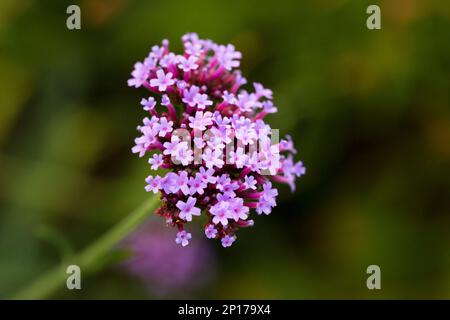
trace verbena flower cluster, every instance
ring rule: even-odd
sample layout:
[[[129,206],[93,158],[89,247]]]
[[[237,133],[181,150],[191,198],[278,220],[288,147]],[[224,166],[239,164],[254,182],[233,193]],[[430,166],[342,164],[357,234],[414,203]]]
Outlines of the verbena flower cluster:
[[[203,213],[206,217],[205,234],[207,238],[220,239],[223,247],[230,247],[236,239],[236,229],[253,226],[254,221],[249,218],[251,209],[255,209],[257,214],[269,214],[276,205],[277,190],[273,187],[272,182],[287,183],[294,191],[296,178],[306,173],[302,161],[294,163],[293,156],[297,152],[290,137],[277,141],[277,131],[264,122],[265,115],[278,112],[272,101],[273,92],[259,83],[253,83],[253,93],[240,88],[248,83],[239,70],[241,54],[231,45],[220,45],[208,40],[201,40],[194,32],[183,36],[184,53],[180,55],[170,52],[168,40],[164,40],[161,46],[153,46],[148,56],[141,62],[136,63],[127,84],[137,88],[143,86],[154,95],[141,100],[141,106],[149,114],[138,128],[140,135],[131,151],[142,157],[150,153],[149,162],[151,170],[165,169],[169,170],[164,176],[152,175],[146,178],[146,192],[160,193],[162,204],[157,213],[166,218],[167,224],[178,227],[175,243],[187,246],[192,235],[184,229],[185,224]]]

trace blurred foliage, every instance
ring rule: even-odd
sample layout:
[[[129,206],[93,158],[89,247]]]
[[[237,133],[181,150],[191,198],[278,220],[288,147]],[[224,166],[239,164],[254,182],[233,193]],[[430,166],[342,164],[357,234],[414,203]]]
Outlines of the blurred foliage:
[[[322,0],[318,1],[167,1],[81,0],[82,28],[79,32],[66,29],[66,8],[72,1],[2,0],[0,6],[0,185],[0,296],[6,296],[57,263],[68,252],[82,248],[146,198],[143,188],[149,166],[130,152],[135,133],[134,129],[143,116],[138,103],[145,91],[127,88],[126,82],[134,62],[143,58],[152,46],[167,37],[178,50],[180,36],[191,31],[220,43],[233,43],[243,53],[242,68],[248,80],[261,82],[274,90],[279,113],[269,118],[274,127],[292,135],[308,170],[294,194],[282,187],[279,207],[268,217],[257,217],[254,228],[240,231],[237,245],[225,250],[216,246],[219,259],[216,281],[193,298],[450,298],[450,51],[449,32],[450,5],[444,1],[397,0],[381,1]],[[76,292],[61,291],[54,298],[147,298],[145,291],[138,283],[111,268],[102,273],[83,280],[83,290]],[[382,13],[382,30],[372,32],[366,28],[366,6],[379,3]],[[372,264],[380,265],[382,272],[382,291],[369,291],[366,287],[366,267]]]

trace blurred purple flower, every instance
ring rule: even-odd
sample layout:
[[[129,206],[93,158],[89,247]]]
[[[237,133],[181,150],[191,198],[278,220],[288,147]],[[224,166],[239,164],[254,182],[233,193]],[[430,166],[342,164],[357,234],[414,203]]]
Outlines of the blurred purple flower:
[[[130,251],[131,256],[127,261],[122,264],[122,268],[129,274],[137,279],[145,288],[148,293],[160,297],[181,297],[186,298],[191,297],[195,292],[203,287],[214,278],[216,270],[215,255],[206,241],[199,236],[196,240],[190,241],[189,246],[183,247],[175,243],[172,232],[166,228],[156,223],[148,222],[129,236],[122,244],[123,249]],[[186,240],[188,233],[179,237],[181,241]]]

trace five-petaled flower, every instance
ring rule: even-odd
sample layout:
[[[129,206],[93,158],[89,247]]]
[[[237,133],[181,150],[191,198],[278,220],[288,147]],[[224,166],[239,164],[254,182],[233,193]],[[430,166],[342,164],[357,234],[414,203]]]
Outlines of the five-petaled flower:
[[[184,230],[183,230],[179,232],[178,231],[176,238],[176,243],[182,245],[183,247],[188,245],[189,243],[189,241],[192,237],[191,233],[189,233]]]
[[[166,75],[162,69],[159,69],[156,73],[156,78],[150,80],[150,86],[153,87],[158,87],[159,92],[160,91],[166,91],[167,87],[172,86],[175,82],[176,81],[172,79],[173,75],[170,71]]]

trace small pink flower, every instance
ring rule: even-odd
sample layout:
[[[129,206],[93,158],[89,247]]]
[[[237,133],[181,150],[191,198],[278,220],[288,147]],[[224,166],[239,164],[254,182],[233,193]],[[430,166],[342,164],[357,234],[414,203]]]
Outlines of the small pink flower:
[[[161,117],[160,120],[159,129],[159,136],[162,137],[166,136],[166,134],[172,132],[173,128],[172,129],[173,123],[173,121],[167,121],[167,118],[165,117]]]
[[[190,194],[193,195],[197,192],[200,196],[201,195],[204,193],[204,189],[208,186],[207,185],[203,180],[201,176],[197,175],[194,177],[192,177],[190,178],[188,183],[190,187]]]
[[[160,186],[160,182],[161,178],[158,176],[152,177],[154,176],[150,176],[146,178],[147,185],[145,188],[146,191],[149,192],[151,191],[156,194],[156,193],[160,191],[161,187]]]
[[[235,237],[233,236],[226,235],[226,236],[222,238],[221,242],[222,246],[226,248],[226,247],[230,247],[234,242],[235,241]]]
[[[220,201],[222,202],[219,202],[210,209],[210,213],[214,216],[212,222],[216,224],[221,224],[224,226],[228,225],[228,219],[233,217],[230,214],[229,210],[229,206],[228,202],[224,201]]]
[[[152,97],[147,98],[149,99],[144,99],[144,97],[141,101],[141,105],[142,105],[144,110],[146,111],[150,111],[153,110],[156,104],[156,102],[154,98]]]
[[[256,188],[256,184],[257,182],[253,176],[246,176],[244,179],[244,185],[245,189],[250,189],[255,190]]]
[[[151,169],[153,170],[157,170],[163,163],[163,156],[160,154],[155,154],[148,160],[149,164],[151,164]]]
[[[189,56],[189,58],[185,58],[184,56],[180,56],[178,60],[179,64],[178,65],[179,68],[185,72],[188,72],[192,70],[196,70],[198,68],[198,64],[195,62],[199,59],[195,56]]]
[[[199,92],[199,88],[197,86],[193,85],[188,89],[184,89],[183,92],[183,94],[182,101],[191,107],[195,106],[196,103],[194,99]]]
[[[208,239],[212,239],[216,237],[218,233],[217,229],[211,224],[209,224],[205,229],[205,234]]]
[[[134,65],[134,69],[132,73],[132,78],[128,80],[128,84],[129,86],[133,86],[136,88],[140,87],[144,83],[145,83],[148,77],[148,74],[150,69],[144,64],[140,62],[139,62]]]
[[[177,208],[180,209],[179,217],[187,221],[192,221],[192,217],[193,215],[198,216],[200,216],[201,211],[199,208],[195,207],[196,199],[190,196],[186,202],[179,200],[176,205]]]
[[[157,78],[151,79],[150,82],[150,86],[154,87],[158,87],[159,92],[160,91],[166,91],[167,87],[172,86],[176,82],[172,79],[173,75],[170,71],[166,75],[162,69],[160,69],[156,72]]]
[[[178,244],[179,244],[184,247],[188,245],[189,243],[189,241],[192,237],[191,233],[188,233],[184,230],[179,232],[178,231],[175,242]]]
[[[195,130],[198,130],[202,131],[206,130],[207,126],[213,125],[212,124],[212,113],[208,111],[207,112],[197,111],[195,115],[195,117],[189,117],[189,127]]]

